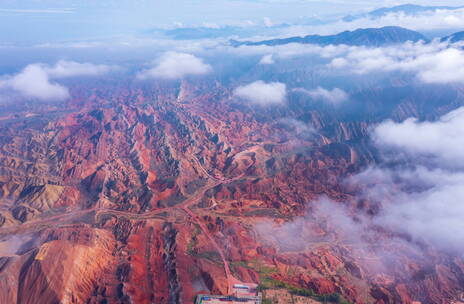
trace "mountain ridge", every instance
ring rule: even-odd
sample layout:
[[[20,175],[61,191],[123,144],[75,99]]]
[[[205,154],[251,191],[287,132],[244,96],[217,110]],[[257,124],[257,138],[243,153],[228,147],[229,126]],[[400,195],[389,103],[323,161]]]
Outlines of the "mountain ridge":
[[[441,38],[441,42],[447,42],[454,43],[462,41],[464,41],[464,31],[459,32],[455,33],[454,33],[448,36]]]
[[[464,6],[456,6],[458,7],[450,6],[425,6],[413,4],[407,3],[409,4],[404,4],[391,7],[384,7],[373,10],[366,13],[346,16],[343,19],[344,21],[349,22],[362,18],[380,18],[392,13],[402,13],[408,15],[416,15],[422,13],[439,10],[455,10],[459,9],[464,8]]]
[[[279,45],[283,45],[292,43],[313,44],[325,46],[328,45],[341,45],[341,44],[357,46],[380,46],[403,43],[407,41],[417,42],[422,41],[428,42],[429,41],[425,36],[418,32],[410,30],[405,28],[393,26],[386,26],[388,27],[359,29],[352,31],[346,31],[333,35],[324,36],[320,35],[309,35],[302,37],[292,37],[286,38],[265,40],[256,42],[230,40],[231,45],[236,47],[244,45],[251,46],[266,45],[270,46]]]

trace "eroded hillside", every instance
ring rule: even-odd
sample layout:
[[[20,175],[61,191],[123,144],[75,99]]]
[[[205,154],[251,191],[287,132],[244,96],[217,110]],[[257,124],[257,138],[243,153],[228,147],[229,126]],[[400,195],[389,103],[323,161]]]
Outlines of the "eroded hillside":
[[[375,216],[378,206],[368,201],[360,201],[355,195],[357,190],[342,181],[377,160],[376,151],[369,144],[369,127],[385,118],[401,120],[411,116],[438,115],[458,105],[464,92],[457,90],[438,105],[426,104],[421,96],[416,100],[401,96],[387,111],[375,113],[376,103],[364,112],[353,112],[338,116],[322,106],[307,107],[297,98],[289,108],[259,109],[230,99],[230,90],[219,85],[201,84],[194,85],[184,82],[178,87],[145,87],[129,86],[125,89],[104,88],[85,93],[52,111],[48,108],[29,109],[3,114],[0,127],[0,303],[190,303],[199,292],[226,294],[232,282],[254,282],[265,288],[270,298],[276,295],[287,296],[289,290],[311,293],[313,301],[325,296],[336,302],[343,297],[353,303],[449,303],[459,300],[464,289],[464,263],[462,259],[419,244],[410,245],[407,236],[393,237],[391,232],[378,228],[367,240],[351,234],[330,222],[316,208],[322,196],[348,206],[355,219],[357,211]],[[387,95],[380,90],[359,92],[359,100],[377,100]]]

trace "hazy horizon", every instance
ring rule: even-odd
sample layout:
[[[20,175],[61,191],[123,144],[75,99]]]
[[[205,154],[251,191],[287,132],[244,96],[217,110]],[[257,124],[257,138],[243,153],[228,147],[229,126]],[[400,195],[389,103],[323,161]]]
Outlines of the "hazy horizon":
[[[174,5],[169,1],[124,0],[120,1],[68,1],[44,0],[8,1],[2,0],[0,4],[0,23],[3,30],[0,34],[0,45],[21,45],[51,43],[63,41],[71,41],[108,39],[117,36],[125,36],[138,37],[148,33],[152,37],[150,31],[188,27],[218,28],[227,26],[272,28],[283,24],[290,28],[278,34],[300,34],[315,31],[329,33],[364,25],[362,24],[334,24],[343,16],[367,12],[375,9],[410,3],[419,5],[448,6],[458,6],[463,4],[458,0],[442,1],[381,1],[377,2],[367,1],[262,0],[258,1],[232,0],[180,0]],[[453,21],[458,29],[461,23],[448,16],[441,16],[437,26],[442,28],[453,27]],[[314,26],[315,22],[328,23],[323,27],[319,26],[314,29],[300,27],[304,25]],[[393,25],[393,21],[385,20],[378,25]],[[405,24],[414,27],[414,19]],[[424,26],[419,21],[417,27]]]

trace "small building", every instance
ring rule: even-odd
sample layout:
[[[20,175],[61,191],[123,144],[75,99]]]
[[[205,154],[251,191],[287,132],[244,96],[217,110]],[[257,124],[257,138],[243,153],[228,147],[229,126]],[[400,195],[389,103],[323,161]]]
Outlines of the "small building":
[[[257,284],[240,283],[232,285],[232,294],[227,296],[221,295],[198,295],[196,300],[196,304],[262,304],[262,295],[257,290]]]
[[[250,296],[246,296],[240,297],[233,295],[234,296],[211,295],[199,295],[197,296],[195,304],[261,304],[262,302],[262,297],[260,293],[258,295]]]

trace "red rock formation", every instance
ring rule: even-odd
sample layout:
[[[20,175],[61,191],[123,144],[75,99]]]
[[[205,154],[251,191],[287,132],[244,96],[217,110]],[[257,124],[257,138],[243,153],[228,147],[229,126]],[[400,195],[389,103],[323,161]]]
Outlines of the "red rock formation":
[[[269,280],[312,290],[319,294],[339,293],[353,303],[447,303],[458,301],[464,285],[464,263],[461,258],[448,255],[429,248],[418,251],[392,241],[389,232],[377,232],[378,239],[366,246],[313,214],[316,199],[322,195],[357,206],[351,190],[343,187],[342,181],[364,165],[375,161],[375,154],[366,142],[370,118],[363,121],[343,120],[325,112],[313,110],[305,113],[287,113],[313,124],[319,133],[310,137],[297,137],[289,128],[279,125],[277,118],[283,113],[253,109],[227,100],[228,91],[219,87],[212,89],[184,82],[178,95],[175,88],[154,87],[87,90],[76,88],[73,92],[77,97],[51,114],[50,108],[38,109],[33,115],[21,112],[2,115],[0,124],[0,303],[190,303],[198,292],[226,293],[231,279],[259,283]],[[283,231],[264,236],[257,233],[256,226],[263,224],[278,227],[304,215],[308,218],[298,225],[298,242],[292,241],[296,233]],[[394,110],[395,117],[417,112],[413,104],[405,103]],[[394,261],[384,257],[395,252]]]

